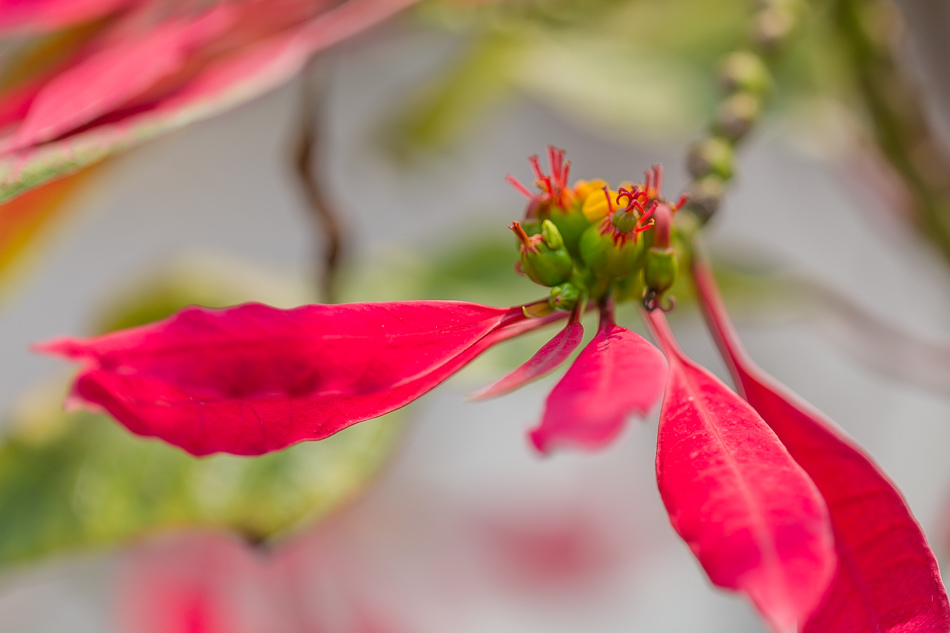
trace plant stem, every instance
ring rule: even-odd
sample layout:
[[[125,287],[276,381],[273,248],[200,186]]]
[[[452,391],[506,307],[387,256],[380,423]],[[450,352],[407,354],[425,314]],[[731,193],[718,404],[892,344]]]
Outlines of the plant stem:
[[[869,116],[874,138],[881,152],[906,185],[913,199],[912,213],[918,228],[938,247],[945,259],[950,260],[950,159],[941,147],[921,107],[922,100],[896,63],[894,53],[887,39],[874,32],[870,24],[873,12],[893,9],[879,0],[838,0],[834,7],[834,18],[843,48],[851,64],[858,91]]]
[[[323,140],[317,119],[322,119],[324,100],[312,62],[305,70],[302,103],[299,119],[294,159],[295,174],[305,194],[307,206],[318,226],[323,247],[318,257],[316,274],[321,298],[324,302],[331,303],[335,301],[337,274],[343,250],[343,226],[336,209],[327,196],[323,182],[320,149]]]

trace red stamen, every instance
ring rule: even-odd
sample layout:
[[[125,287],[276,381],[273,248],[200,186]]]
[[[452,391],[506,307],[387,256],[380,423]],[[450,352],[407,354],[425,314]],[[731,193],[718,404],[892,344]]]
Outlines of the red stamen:
[[[508,228],[514,232],[522,243],[525,248],[530,248],[532,247],[530,239],[519,222],[515,221]]]
[[[639,192],[638,187],[634,186],[634,188],[629,190],[623,187],[619,189],[616,202],[619,204],[622,198],[626,198],[630,202],[634,201],[639,196]]]
[[[512,175],[508,175],[505,180],[514,187],[521,193],[531,200],[534,196],[526,186],[525,186]]]
[[[654,178],[654,186],[656,190],[656,195],[658,198],[662,190],[662,178],[663,170],[662,165],[658,164],[653,166]]]
[[[651,226],[653,222],[651,218],[655,213],[658,206],[658,202],[654,202],[648,211],[644,212],[638,220],[636,226],[639,227],[647,227]],[[643,228],[639,231],[645,230],[647,229]],[[649,220],[649,223],[646,222]]]
[[[604,185],[603,189],[607,203],[608,209],[608,217],[611,217],[615,211],[612,204],[608,188]]]
[[[634,233],[637,234],[644,232],[648,230],[654,226],[655,222],[652,218],[645,225],[641,226],[637,225],[634,229]]]
[[[537,179],[542,181],[545,177],[545,176],[540,167],[539,163],[539,159],[537,155],[533,155],[528,159],[533,168]]]
[[[683,194],[672,208],[673,211],[677,211],[688,201],[689,195],[687,194]]]
[[[567,161],[564,163],[562,176],[561,178],[562,182],[561,184],[566,187],[568,182],[568,175],[571,165],[571,161]]]

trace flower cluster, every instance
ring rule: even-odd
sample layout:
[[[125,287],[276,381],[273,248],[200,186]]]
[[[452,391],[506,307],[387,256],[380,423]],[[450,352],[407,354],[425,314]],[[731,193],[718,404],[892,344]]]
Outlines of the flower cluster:
[[[523,223],[516,222],[511,226],[522,243],[519,269],[540,285],[551,286],[551,307],[570,310],[582,296],[598,302],[610,294],[621,298],[642,297],[647,308],[652,310],[676,279],[678,258],[671,245],[673,215],[686,203],[683,195],[674,205],[662,197],[662,168],[658,164],[645,173],[645,179],[641,184],[624,183],[614,192],[604,180],[579,180],[572,186],[568,185],[569,162],[565,161],[563,150],[551,147],[549,151],[550,175],[544,174],[535,155],[530,160],[537,179],[538,193],[533,193],[511,175],[507,180],[529,199]]]
[[[567,324],[525,364],[474,395],[481,397],[502,395],[559,367],[581,343],[583,314],[592,307],[599,311],[599,330],[548,395],[541,423],[530,432],[533,444],[544,453],[559,445],[599,449],[614,440],[630,415],[645,415],[662,395],[656,464],[658,487],[675,531],[686,541],[714,584],[746,594],[775,632],[889,631],[950,631],[950,608],[931,549],[899,493],[868,457],[824,418],[765,375],[748,360],[730,324],[707,265],[683,221],[673,222],[685,200],[673,204],[661,196],[662,170],[654,166],[640,184],[623,183],[615,190],[601,180],[568,182],[569,165],[560,150],[550,149],[550,175],[533,159],[537,192],[508,177],[529,200],[524,219],[511,225],[520,240],[517,269],[550,291],[547,299],[505,309],[457,302],[412,302],[306,306],[284,311],[253,303],[222,310],[188,309],[162,322],[85,340],[65,338],[40,346],[40,350],[84,363],[69,398],[74,403],[106,410],[136,434],[158,437],[199,455],[221,451],[251,455],[277,450],[299,441],[320,439],[355,423],[399,408],[429,391],[491,345],[565,318]],[[673,306],[667,294],[679,272],[687,272],[697,286],[700,303],[742,396],[682,354],[666,322],[664,312]],[[615,323],[614,302],[636,299],[660,348]]]

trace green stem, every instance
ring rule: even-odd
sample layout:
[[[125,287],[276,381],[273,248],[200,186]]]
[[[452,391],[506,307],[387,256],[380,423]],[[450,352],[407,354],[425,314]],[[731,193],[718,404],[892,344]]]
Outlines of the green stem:
[[[945,258],[950,262],[950,160],[942,150],[920,106],[922,102],[899,68],[888,44],[875,37],[866,24],[870,11],[886,9],[879,0],[838,0],[834,7],[834,18],[841,42],[852,67],[859,93],[867,110],[875,140],[881,152],[906,185],[913,198],[912,212],[919,229],[937,246]]]

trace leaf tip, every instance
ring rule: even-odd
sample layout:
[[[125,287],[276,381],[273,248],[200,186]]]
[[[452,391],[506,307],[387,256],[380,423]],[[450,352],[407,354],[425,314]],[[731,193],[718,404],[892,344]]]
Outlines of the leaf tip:
[[[552,448],[549,434],[544,432],[544,431],[541,427],[537,427],[529,432],[528,437],[530,442],[533,447],[541,456],[546,457],[550,456],[552,453]]]
[[[45,341],[32,343],[29,347],[30,351],[37,354],[55,356],[69,360],[84,358],[88,355],[86,347],[80,340],[70,337],[61,337]]]

